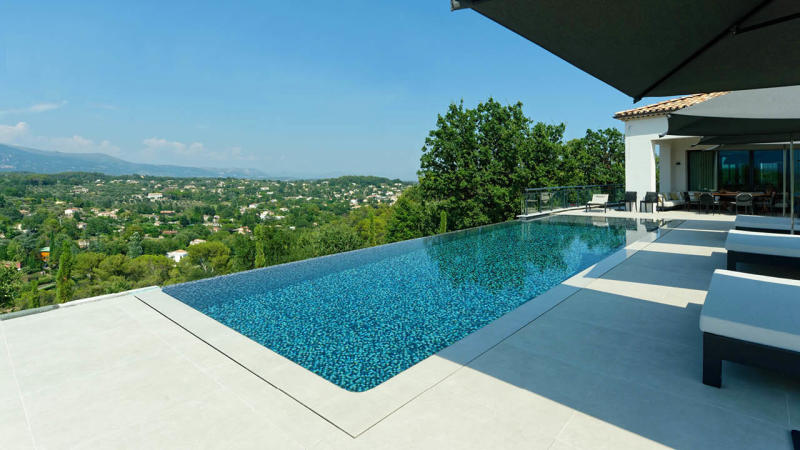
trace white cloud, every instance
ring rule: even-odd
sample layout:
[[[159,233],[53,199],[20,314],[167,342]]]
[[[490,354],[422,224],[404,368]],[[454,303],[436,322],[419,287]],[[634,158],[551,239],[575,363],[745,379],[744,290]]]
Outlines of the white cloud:
[[[154,137],[153,137],[142,140],[145,147],[145,151],[152,152],[158,151],[161,152],[168,151],[180,155],[192,155],[197,156],[204,151],[205,148],[203,142],[195,142],[188,144],[177,141],[170,141],[162,138]]]
[[[125,151],[108,140],[95,140],[79,135],[52,137],[35,134],[27,122],[20,121],[15,124],[0,124],[0,143],[40,149],[74,153],[102,153],[114,155],[132,161],[162,164],[174,164],[192,166],[234,166],[238,163],[246,165],[259,161],[257,157],[236,146],[215,150],[207,148],[204,143],[198,141],[187,143],[156,137],[147,138],[142,141],[144,147],[133,151]]]
[[[63,101],[59,102],[47,102],[34,104],[30,106],[22,108],[14,108],[10,109],[0,110],[0,115],[15,114],[33,114],[45,112],[55,110],[60,108],[66,105],[68,101]]]
[[[97,152],[109,154],[121,154],[121,149],[107,140],[97,142],[79,135],[74,135],[70,137],[51,137],[36,135],[31,133],[29,125],[25,122],[19,122],[15,125],[6,125],[0,124],[0,142],[15,145],[35,148],[45,150],[51,150],[75,153],[90,153]]]
[[[20,137],[27,134],[29,127],[26,122],[19,122],[15,125],[6,125],[0,124],[0,142],[12,143]]]

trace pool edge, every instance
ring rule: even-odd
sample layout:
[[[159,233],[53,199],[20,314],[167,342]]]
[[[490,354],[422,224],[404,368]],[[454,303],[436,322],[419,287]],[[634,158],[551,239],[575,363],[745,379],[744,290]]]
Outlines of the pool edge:
[[[140,300],[200,339],[235,361],[254,374],[352,436],[358,436],[404,406],[429,389],[438,384],[550,310],[648,245],[664,236],[683,221],[670,221],[657,234],[647,235],[630,243],[599,261],[438,352],[426,358],[375,387],[363,392],[353,392],[342,388],[191,307],[161,290],[144,292],[136,296]]]

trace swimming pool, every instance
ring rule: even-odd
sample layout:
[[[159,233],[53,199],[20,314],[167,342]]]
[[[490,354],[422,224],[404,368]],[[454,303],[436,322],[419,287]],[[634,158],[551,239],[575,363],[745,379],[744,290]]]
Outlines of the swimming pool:
[[[374,387],[535,297],[625,245],[631,231],[638,228],[635,220],[555,216],[546,219],[526,222],[510,222],[323,257],[235,274],[165,287],[164,292],[339,386],[360,393]],[[657,227],[650,225],[643,233],[655,231]]]

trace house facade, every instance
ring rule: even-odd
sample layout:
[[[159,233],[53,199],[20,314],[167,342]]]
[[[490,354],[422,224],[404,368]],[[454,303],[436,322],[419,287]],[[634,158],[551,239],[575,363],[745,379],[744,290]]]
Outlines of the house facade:
[[[783,170],[789,167],[787,146],[782,144],[764,145],[760,144],[712,146],[698,144],[701,136],[676,136],[664,135],[668,127],[667,117],[671,113],[725,94],[721,93],[699,94],[668,100],[645,106],[616,113],[613,117],[625,123],[625,161],[626,191],[635,191],[641,200],[647,191],[663,193],[704,192],[728,191],[733,192],[770,192],[783,193],[788,187],[788,171]]]

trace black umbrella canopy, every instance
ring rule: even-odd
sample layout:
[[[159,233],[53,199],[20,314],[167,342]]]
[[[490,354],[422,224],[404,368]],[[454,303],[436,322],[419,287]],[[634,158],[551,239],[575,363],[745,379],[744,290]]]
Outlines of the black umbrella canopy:
[[[755,139],[748,142],[788,142],[790,133],[800,136],[800,86],[760,89],[730,92],[695,105],[690,106],[670,114],[668,118],[668,129],[666,134],[688,136],[710,136],[716,138],[718,143],[744,143],[748,139]]]
[[[797,142],[800,141],[800,132],[792,134],[775,134],[771,135],[759,134],[732,136],[705,136],[701,138],[697,145],[721,145],[760,144],[787,144],[791,141]]]
[[[452,9],[470,8],[506,27],[637,100],[647,96],[667,96],[717,91],[800,85],[800,1],[793,0],[451,0]]]

